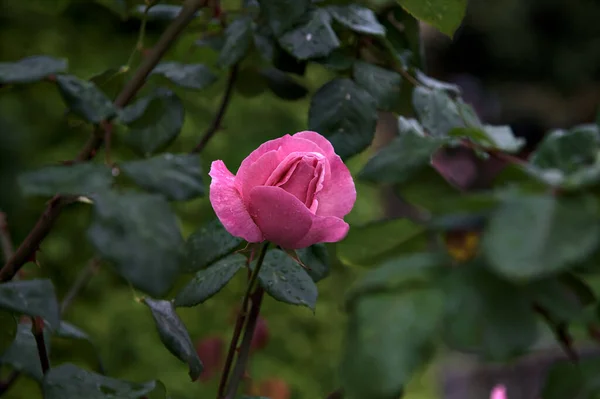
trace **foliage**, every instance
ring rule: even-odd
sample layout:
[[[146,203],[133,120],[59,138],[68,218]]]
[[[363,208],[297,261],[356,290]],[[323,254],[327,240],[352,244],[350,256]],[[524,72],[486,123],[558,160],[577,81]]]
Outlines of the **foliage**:
[[[127,65],[80,75],[66,60],[48,55],[34,55],[0,63],[0,84],[5,92],[52,88],[64,105],[69,122],[86,128],[91,138],[71,161],[44,160],[45,165],[18,175],[21,195],[47,199],[46,209],[29,234],[13,249],[8,228],[0,229],[6,261],[0,272],[0,363],[37,381],[46,398],[167,398],[169,388],[149,374],[142,383],[105,375],[101,361],[96,372],[78,358],[61,364],[49,363],[55,338],[92,341],[86,332],[65,321],[63,313],[73,299],[69,294],[60,304],[52,281],[21,274],[24,264],[35,261],[44,238],[51,239],[61,211],[76,211],[82,238],[93,253],[92,266],[100,261],[136,291],[135,298],[149,309],[146,321],[157,329],[153,339],[185,365],[193,382],[208,371],[183,319],[184,308],[205,309],[246,274],[243,301],[236,313],[234,332],[217,398],[233,399],[260,338],[259,313],[264,294],[280,302],[320,311],[319,290],[335,262],[369,269],[345,294],[346,322],[339,378],[346,399],[394,399],[403,395],[415,374],[426,368],[443,348],[474,354],[485,361],[510,361],[533,351],[540,336],[539,320],[546,322],[572,361],[576,363],[569,330],[579,326],[598,337],[597,299],[588,282],[599,271],[596,263],[600,239],[600,128],[596,123],[550,133],[529,158],[519,153],[524,143],[506,126],[486,125],[462,98],[457,86],[428,77],[422,69],[417,20],[425,21],[451,37],[465,14],[466,0],[396,1],[382,8],[347,1],[265,0],[233,4],[190,0],[183,5],[128,1],[98,1],[105,11],[140,22],[140,35]],[[317,245],[291,253],[280,248],[249,246],[226,232],[218,220],[208,217],[188,235],[182,227],[187,201],[207,201],[207,178],[201,166],[209,141],[218,136],[234,90],[251,101],[267,90],[280,100],[309,102],[302,126],[328,136],[340,156],[349,163],[366,155],[368,159],[355,176],[358,183],[378,188],[389,187],[420,211],[416,220],[382,218],[353,224],[346,240],[336,245]],[[457,173],[440,155],[455,148],[467,149],[483,160],[500,160],[506,168],[483,190],[473,191],[449,177]],[[543,398],[561,397],[577,388],[582,399],[600,394],[596,377],[597,362],[559,365],[549,373]],[[224,83],[224,96],[207,130],[190,149],[180,145],[183,128],[194,111],[190,98]],[[162,59],[179,34],[200,27],[204,36],[192,45],[205,48],[211,62]],[[372,145],[379,110],[397,114],[397,137],[374,155],[364,151]],[[146,49],[145,29],[153,20],[169,25],[151,49]],[[304,78],[307,68],[320,68],[326,81],[310,88]],[[78,294],[80,283],[93,275],[85,270],[69,293]],[[128,310],[125,298],[114,295],[115,308]],[[406,22],[403,29],[389,23],[391,15]],[[264,123],[248,114],[241,124]],[[0,396],[13,383],[1,383]]]

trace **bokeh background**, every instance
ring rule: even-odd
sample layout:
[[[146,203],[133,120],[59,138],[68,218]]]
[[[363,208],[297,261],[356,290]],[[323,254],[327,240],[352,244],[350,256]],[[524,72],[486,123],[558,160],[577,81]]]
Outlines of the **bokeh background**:
[[[526,138],[533,147],[548,129],[594,121],[600,99],[600,3],[592,0],[471,0],[465,22],[452,41],[424,25],[423,34],[427,71],[431,76],[458,83],[487,123],[511,124],[517,134]],[[45,54],[69,59],[69,72],[86,79],[126,64],[135,46],[141,21],[134,16],[125,20],[114,10],[118,0],[0,0],[0,61],[14,61],[29,55]],[[365,270],[335,261],[329,278],[319,283],[319,298],[316,312],[267,300],[262,309],[268,332],[267,344],[251,358],[250,374],[255,384],[275,379],[285,383],[291,394],[280,398],[323,398],[338,387],[336,374],[345,321],[342,304],[346,289]],[[174,399],[214,397],[216,381],[190,382],[185,367],[161,345],[148,309],[135,300],[137,294],[106,265],[102,266],[64,317],[90,334],[109,375],[134,381],[162,380]],[[56,88],[47,82],[0,89],[0,210],[7,214],[12,238],[18,244],[37,220],[45,200],[22,197],[15,178],[21,172],[71,159],[88,137],[91,128],[69,118]],[[233,171],[250,151],[266,140],[306,129],[309,100],[283,101],[253,85],[252,76],[242,75],[222,128],[201,154],[203,170],[208,171],[211,161],[222,158]],[[84,235],[90,216],[89,207],[81,203],[65,210],[37,256],[41,267],[29,263],[24,269],[28,276],[52,277],[61,298],[94,254]],[[223,292],[201,306],[179,311],[193,338],[199,342],[208,337],[221,337],[227,342],[232,329],[233,315],[244,289],[241,274]],[[225,71],[218,83],[199,93],[171,87],[185,101],[186,117],[182,135],[168,150],[185,152],[195,145],[210,122],[224,89]],[[391,211],[384,194],[359,183],[357,205],[346,221],[358,225],[384,216]],[[202,36],[202,26],[192,25],[165,59],[216,65],[216,51],[193,44]],[[55,339],[50,356],[54,365],[68,360],[89,368],[96,367],[94,349],[84,342]],[[207,198],[175,204],[185,237],[214,216]],[[409,399],[432,399],[444,397],[439,385],[441,369],[436,365],[417,377],[406,393]],[[311,64],[302,80],[312,93],[332,76],[324,68]],[[36,383],[24,377],[4,396],[15,399],[39,397]],[[164,29],[166,21],[152,21],[147,25],[146,45],[150,46]],[[350,161],[351,170],[358,170],[372,149]],[[153,76],[143,92],[167,82]],[[132,158],[133,154],[121,149],[114,154],[117,160]],[[387,124],[380,124],[378,142],[385,141]],[[125,73],[106,86],[108,92],[118,85]],[[237,2],[224,1],[224,5],[236,8]],[[286,390],[276,383],[279,396]],[[119,149],[117,131],[115,147]]]

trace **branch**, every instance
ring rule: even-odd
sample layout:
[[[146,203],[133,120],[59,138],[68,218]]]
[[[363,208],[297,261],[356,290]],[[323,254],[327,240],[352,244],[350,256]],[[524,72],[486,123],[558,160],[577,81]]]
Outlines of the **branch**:
[[[193,20],[196,12],[205,5],[208,0],[188,0],[177,17],[165,31],[133,76],[114,101],[114,105],[120,108],[127,105],[144,84],[147,77],[186,26]],[[11,280],[21,267],[32,258],[42,242],[51,230],[61,211],[63,206],[73,201],[72,197],[55,196],[48,204],[46,209],[33,228],[14,254],[0,270],[0,282]],[[94,157],[103,140],[102,126],[95,128],[94,133],[77,156],[74,162],[80,162],[88,160]],[[111,124],[100,124],[106,126]]]
[[[42,370],[44,376],[50,368],[50,364],[46,346],[43,332],[44,326],[44,320],[40,317],[32,317],[32,332],[35,339],[39,357]]]
[[[97,258],[93,258],[88,264],[85,268],[81,270],[75,281],[63,299],[60,309],[62,315],[64,314],[75,298],[83,289],[88,284],[91,277],[94,276],[100,267],[101,261]]]
[[[237,64],[231,68],[227,82],[225,92],[221,101],[218,111],[213,120],[200,141],[190,153],[200,153],[212,137],[220,128],[223,119],[231,99],[233,90],[237,77],[239,68]]]
[[[558,322],[555,321],[547,310],[538,304],[533,305],[535,311],[542,316],[542,317],[552,329],[558,342],[571,362],[576,363],[579,361],[579,356],[573,345],[573,340],[568,331],[568,327],[566,323]]]

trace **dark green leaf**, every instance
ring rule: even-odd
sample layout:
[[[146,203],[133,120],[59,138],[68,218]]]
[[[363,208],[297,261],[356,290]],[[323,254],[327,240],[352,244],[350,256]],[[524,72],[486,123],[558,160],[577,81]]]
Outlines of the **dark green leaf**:
[[[569,131],[560,130],[556,130],[545,136],[544,140],[539,144],[536,150],[531,157],[531,163],[543,169],[557,169],[565,173],[572,173],[586,167],[591,166],[596,162],[597,153],[600,146],[600,136],[597,125],[585,125],[574,128]]]
[[[579,261],[584,259],[597,248],[600,235],[600,226],[597,221],[599,209],[598,201],[592,196],[565,197],[557,198],[552,196],[530,195],[507,200],[495,213],[489,222],[483,242],[484,252],[494,269],[505,276],[515,278],[529,278],[549,275],[573,266]]]
[[[316,285],[304,268],[283,251],[279,250],[271,250],[266,255],[258,277],[261,285],[269,295],[279,301],[289,304],[307,306],[314,311],[318,294]],[[256,261],[251,266],[255,267]]]
[[[41,56],[33,56],[25,58],[15,62],[0,62],[0,84],[29,83],[35,82],[43,79],[51,75],[66,71],[68,64],[66,59],[59,59],[43,55]]]
[[[245,266],[246,262],[246,258],[240,254],[234,254],[218,261],[205,269],[198,271],[192,280],[177,294],[174,304],[178,307],[190,307],[198,305],[204,302],[217,293],[232,279],[239,269]]]
[[[16,336],[17,332],[17,317],[12,312],[4,311],[0,310],[0,326],[3,326],[0,330],[0,354],[2,354],[12,343]]]
[[[435,337],[441,326],[442,311],[444,299],[439,291],[431,288],[421,288],[394,294],[383,294],[366,296],[360,299],[351,312],[346,335],[341,367],[341,380],[345,398],[352,399],[377,398],[396,398],[401,396],[404,387],[415,373],[431,359],[435,346]]]
[[[314,282],[318,282],[328,276],[330,271],[330,262],[329,255],[327,248],[324,244],[316,244],[311,246],[297,251],[298,256],[304,265],[308,267],[308,274],[310,275]]]
[[[308,62],[309,61],[303,60],[299,60],[290,54],[279,46],[276,46],[273,61],[273,65],[275,68],[287,73],[291,73],[300,76],[304,76]]]
[[[280,36],[291,28],[297,23],[300,22],[310,6],[310,0],[259,0],[260,6],[266,17],[269,25],[276,36]]]
[[[515,137],[513,132],[510,126],[499,126],[485,125],[479,128],[475,127],[461,128],[457,128],[453,129],[449,132],[449,136],[467,137],[484,147],[495,149],[507,152],[518,152],[525,144],[525,140],[520,137]]]
[[[161,75],[172,81],[174,83],[185,88],[201,90],[209,86],[217,80],[217,76],[206,66],[202,64],[184,64],[176,62],[162,62],[156,66],[152,73]]]
[[[103,92],[99,90],[93,82],[83,80],[71,75],[57,75],[56,80],[57,84],[64,101],[72,112],[90,122],[96,124],[114,117],[117,111],[112,102]]]
[[[89,239],[102,258],[112,262],[120,275],[129,281],[135,287],[153,296],[161,296],[166,294],[176,279],[179,271],[183,240],[174,214],[163,197],[149,194],[107,192],[94,197],[94,220],[87,233]]]
[[[329,69],[337,72],[344,71],[348,70],[352,68],[354,62],[354,58],[351,49],[347,48],[340,48],[333,50],[330,54],[325,57],[314,59],[313,61],[320,64]]]
[[[350,5],[338,6],[330,6],[327,9],[334,19],[343,25],[356,32],[364,34],[379,36],[385,36],[386,30],[378,21],[374,13],[371,9],[355,4],[348,4]]]
[[[391,6],[386,12],[383,18],[381,18],[381,22],[386,31],[386,35],[385,39],[388,43],[388,48],[405,69],[414,68],[423,68],[424,60],[424,51],[421,36],[421,28],[418,20],[408,13],[401,6]]]
[[[308,94],[308,90],[285,73],[275,68],[266,68],[260,71],[261,75],[265,78],[269,89],[277,96],[282,99],[289,100],[297,100],[303,98]]]
[[[254,41],[254,45],[264,60],[268,62],[273,62],[275,56],[277,43],[266,25],[262,24],[255,26],[253,37]]]
[[[49,166],[38,170],[21,174],[18,178],[19,185],[24,195],[35,196],[53,196],[57,194],[64,195],[89,195],[103,192],[110,188],[113,182],[113,177],[110,168],[102,164],[86,163],[71,165]]]
[[[225,42],[218,58],[218,65],[224,68],[232,66],[240,61],[246,54],[253,38],[252,33],[252,21],[250,17],[246,16],[242,16],[231,23],[227,28],[225,34]]]
[[[43,382],[43,394],[45,399],[110,399],[114,398],[125,399],[139,399],[140,397],[147,396],[152,399],[165,398],[165,388],[159,381],[151,381],[144,383],[135,383],[103,376],[80,368],[72,364],[67,363],[50,369]]]
[[[568,322],[576,320],[580,318],[584,309],[585,305],[571,289],[559,279],[555,277],[535,281],[527,285],[527,292],[531,297],[532,301],[546,310],[552,318],[554,322]]]
[[[385,183],[403,183],[414,176],[418,172],[431,163],[431,158],[435,151],[439,149],[444,143],[442,140],[428,136],[422,136],[410,131],[398,136],[388,145],[379,150],[367,163],[363,169],[359,172],[359,178],[372,182]]]
[[[287,51],[298,59],[305,60],[312,58],[324,57],[340,46],[340,42],[331,25],[331,17],[324,9],[317,9],[311,12],[310,17],[307,22],[289,31],[279,38],[280,45]]]
[[[94,75],[89,80],[97,86],[104,93],[110,98],[112,99],[116,98],[125,85],[128,79],[128,76],[126,67],[120,67],[116,68],[111,68],[101,73]]]
[[[168,301],[145,298],[143,301],[150,309],[157,327],[161,341],[170,352],[189,366],[189,375],[193,382],[197,380],[203,370],[203,366],[198,355],[185,326],[175,311],[174,307],[172,302]]]
[[[314,95],[311,102],[309,112],[309,129],[319,132],[328,137],[333,144],[338,155],[345,159],[362,151],[370,145],[373,140],[377,118],[376,102],[370,94],[350,80],[343,78],[337,78],[323,85]]]
[[[201,47],[208,47],[215,51],[220,52],[225,44],[225,36],[220,34],[206,34],[205,36],[199,39],[194,42],[196,46]]]
[[[150,20],[165,21],[169,21],[174,19],[178,16],[182,9],[182,6],[166,4],[156,4],[151,7],[148,11],[147,18]],[[136,8],[137,13],[141,15],[144,13],[146,6],[144,5],[138,5]],[[195,13],[195,18],[201,15],[200,11]]]
[[[443,91],[436,89],[434,90],[423,87],[418,87],[413,90],[413,106],[422,124],[431,135],[441,137],[447,135],[451,129],[458,127],[466,127],[456,103],[450,96]]]
[[[446,293],[444,333],[446,342],[454,349],[469,352],[475,352],[487,360],[506,361],[527,351],[537,338],[536,320],[528,296],[522,288],[502,280],[486,270],[485,265],[476,263],[462,266],[449,274],[443,285]]]
[[[182,102],[172,91],[165,89],[157,89],[151,94],[142,98],[135,103],[123,109],[120,115],[120,120],[129,127],[129,133],[126,137],[127,143],[140,154],[148,156],[165,148],[179,135],[184,121],[184,108]]]
[[[169,199],[179,201],[186,201],[204,195],[205,191],[202,179],[202,172],[198,156],[194,154],[177,154],[166,153],[147,159],[127,162],[123,163],[120,167],[123,172],[130,177],[139,185],[148,191],[163,194]]]
[[[357,84],[366,90],[376,100],[378,109],[385,110],[390,110],[400,101],[401,76],[397,73],[363,61],[356,61],[353,67],[353,78]]]
[[[424,243],[425,234],[425,227],[417,224],[407,219],[394,219],[374,222],[361,226],[353,226],[346,238],[337,245],[337,254],[340,260],[345,264],[362,266],[373,266],[394,255],[413,251]]]
[[[58,326],[60,318],[59,309],[53,284],[49,279],[36,279],[34,280],[26,280],[12,281],[0,284],[0,308],[3,309],[31,316],[38,316],[43,318],[52,326]]]
[[[598,376],[600,373],[600,359],[595,358],[589,359],[582,359],[575,364],[566,361],[560,362],[554,365],[547,374],[545,384],[541,394],[544,399],[562,399],[566,398],[579,399],[597,399],[600,394],[600,383]]]
[[[242,239],[231,235],[223,226],[219,220],[215,219],[194,232],[189,236],[185,244],[185,260],[182,264],[182,270],[186,272],[195,272],[205,268],[220,258],[233,252],[243,241]]]
[[[16,370],[28,375],[37,381],[41,381],[44,377],[42,370],[36,342],[33,334],[31,330],[31,323],[25,322],[18,325],[17,333],[15,339],[9,348],[4,351],[0,356],[0,364],[7,364]],[[44,340],[48,355],[50,352],[49,340],[50,336],[48,330],[44,330]]]
[[[366,274],[352,287],[347,295],[347,301],[348,303],[364,294],[379,293],[394,290],[401,288],[415,288],[424,286],[429,282],[434,274],[440,271],[440,267],[448,265],[448,258],[438,253],[413,253],[408,255],[392,258],[382,264],[376,268],[371,270]]]
[[[402,7],[418,19],[427,23],[438,29],[441,32],[452,38],[455,32],[460,25],[465,14],[467,5],[467,0],[432,0],[428,1],[416,0],[397,0]]]

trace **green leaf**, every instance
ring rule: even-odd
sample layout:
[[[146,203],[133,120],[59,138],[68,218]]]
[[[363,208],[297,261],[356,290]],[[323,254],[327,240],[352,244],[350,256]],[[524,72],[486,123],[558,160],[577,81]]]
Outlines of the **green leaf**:
[[[254,25],[254,31],[253,35],[254,45],[257,50],[261,56],[264,60],[270,63],[274,60],[277,49],[277,45],[276,40],[268,26],[264,24]]]
[[[404,387],[415,373],[431,359],[435,348],[435,337],[441,326],[442,311],[444,299],[439,290],[428,288],[421,288],[406,291],[401,293],[372,295],[361,298],[351,312],[346,334],[341,367],[341,380],[345,398],[352,399],[377,398],[396,398],[401,396]]]
[[[177,314],[171,301],[159,300],[154,300],[146,297],[143,301],[151,310],[161,341],[171,353],[189,366],[189,375],[193,382],[197,380],[203,370],[203,366],[185,326]]]
[[[537,338],[536,319],[528,296],[522,288],[504,281],[486,270],[485,265],[477,263],[472,263],[456,269],[448,275],[443,284],[446,295],[445,304],[445,320],[443,332],[447,343],[454,349],[471,353],[475,352],[486,360],[506,361],[527,351]]]
[[[43,55],[27,57],[15,62],[0,62],[0,84],[30,83],[39,81],[51,75],[66,71],[68,64],[67,60]]]
[[[177,62],[162,62],[156,66],[152,73],[161,75],[178,85],[185,88],[202,90],[212,84],[219,78],[208,67],[202,64],[184,64]]]
[[[593,165],[596,161],[598,152],[600,148],[600,136],[598,127],[594,125],[579,126],[568,131],[560,130],[553,131],[544,138],[530,158],[531,163],[543,169],[556,169],[568,174]]]
[[[597,399],[600,394],[600,381],[597,379],[600,372],[600,360],[596,358],[579,359],[576,364],[564,361],[554,364],[547,374],[544,387],[541,394],[544,399],[562,399],[566,398],[581,399]]]
[[[271,29],[276,36],[280,36],[291,28],[297,23],[301,21],[303,16],[307,13],[310,5],[310,0],[259,0],[260,6],[266,17],[269,25]]]
[[[314,282],[305,269],[284,252],[280,250],[271,250],[266,255],[258,277],[260,284],[270,296],[279,301],[290,304],[306,306],[314,311],[318,294],[317,288]],[[255,261],[250,265],[253,269],[256,265]]]
[[[93,82],[83,80],[71,75],[57,75],[56,80],[59,90],[64,101],[72,112],[86,120],[92,123],[98,124],[103,121],[112,119],[118,113],[111,100],[101,91],[97,87]]]
[[[412,252],[415,245],[420,246],[425,235],[425,227],[417,224],[407,219],[393,219],[389,220],[379,221],[360,226],[353,226],[344,240],[337,244],[337,255],[342,262],[349,265],[362,266],[372,266],[396,254],[401,253]]]
[[[432,276],[440,271],[440,267],[448,265],[448,258],[440,253],[428,252],[430,253],[413,253],[408,255],[392,258],[386,261],[376,268],[369,271],[355,284],[351,288],[346,297],[348,303],[365,294],[388,292],[392,290],[397,290],[401,288],[413,288],[422,287],[427,284],[432,278]]]
[[[586,304],[582,303],[578,296],[564,283],[558,277],[552,277],[532,282],[526,286],[527,292],[531,297],[532,301],[544,308],[548,312],[555,322],[569,322],[574,321],[580,318]]]
[[[378,109],[385,110],[391,110],[400,101],[401,80],[401,76],[397,73],[363,61],[356,61],[353,67],[353,78],[357,84],[363,88],[376,100]]]
[[[18,325],[17,333],[15,338],[10,347],[3,352],[0,356],[0,364],[8,364],[14,369],[23,373],[29,376],[37,381],[41,381],[44,377],[41,365],[35,338],[31,330],[31,322],[23,322]],[[50,337],[47,328],[43,332],[47,353],[50,353],[49,339]]]
[[[201,227],[190,235],[185,244],[185,259],[182,263],[182,270],[186,272],[195,272],[205,268],[217,260],[233,252],[243,241],[242,239],[231,235],[224,227],[218,219],[215,219]]]
[[[444,91],[436,89],[434,90],[423,87],[418,87],[413,90],[413,106],[422,124],[431,135],[441,137],[445,136],[449,133],[451,129],[458,127],[466,127],[456,102]]]
[[[600,226],[597,221],[599,209],[598,200],[591,196],[563,197],[559,198],[542,195],[532,195],[509,199],[494,213],[484,235],[483,246],[484,252],[494,270],[508,277],[524,279],[544,276],[564,270],[572,266],[576,266],[576,262],[583,260],[597,248],[600,235]]]
[[[169,199],[179,201],[184,201],[205,195],[205,190],[202,178],[202,172],[198,156],[194,154],[177,154],[165,153],[148,159],[126,162],[120,165],[120,169],[140,186],[149,191],[165,195]]]
[[[331,14],[336,21],[350,29],[356,32],[369,35],[380,36],[385,36],[386,30],[378,21],[375,14],[371,9],[355,4],[348,4],[350,5],[338,6],[333,6],[327,7],[327,11]]]
[[[309,129],[327,136],[334,146],[337,154],[344,159],[361,152],[370,145],[373,140],[377,118],[376,102],[370,94],[350,80],[343,78],[337,78],[322,86],[314,95],[311,102],[309,112]]]
[[[169,21],[175,19],[180,13],[182,9],[182,6],[166,4],[156,4],[151,7],[148,11],[148,20],[161,21]],[[141,15],[144,13],[146,6],[144,5],[138,5],[136,8],[137,13]],[[197,11],[194,16],[197,17],[201,15],[201,11]]]
[[[166,395],[164,386],[159,381],[151,381],[143,383],[135,383],[103,376],[80,368],[72,364],[67,363],[50,369],[43,382],[43,398],[48,399],[109,399],[113,398],[126,399],[139,399],[140,397],[147,396],[151,399],[164,399]]]
[[[52,326],[58,326],[60,318],[59,307],[53,284],[49,279],[35,279],[33,280],[26,280],[12,281],[0,284],[0,308],[14,312],[31,316],[38,316],[43,318]]]
[[[467,4],[467,0],[432,0],[428,1],[416,0],[397,0],[400,5],[408,12],[418,19],[427,23],[438,29],[439,31],[452,38],[455,32],[461,24],[466,12]]]
[[[405,69],[414,68],[423,68],[424,60],[424,51],[421,39],[421,29],[418,20],[404,10],[403,7],[391,5],[381,22],[385,29],[386,33],[385,39],[388,43],[388,48]]]
[[[104,93],[110,98],[112,99],[116,98],[127,82],[128,75],[126,67],[122,66],[120,67],[110,68],[101,73],[93,75],[89,80],[97,86]]]
[[[330,54],[324,57],[314,59],[313,62],[320,64],[329,69],[338,72],[349,70],[353,67],[354,61],[354,57],[350,48],[345,47],[333,50]]]
[[[93,222],[87,232],[88,238],[101,257],[113,263],[118,273],[135,287],[153,296],[164,296],[171,287],[178,275],[183,241],[175,215],[163,197],[150,194],[107,192],[93,197],[94,203],[94,215]]]
[[[517,152],[522,149],[525,144],[525,140],[520,137],[515,137],[510,126],[496,126],[486,125],[480,128],[475,128],[471,127],[465,128],[457,128],[453,129],[449,132],[449,136],[458,137],[466,137],[486,148],[490,148],[507,152]]]
[[[295,57],[286,51],[278,45],[275,48],[275,52],[273,60],[273,66],[278,69],[284,72],[293,74],[304,77],[308,63],[308,61],[304,60],[300,60]]]
[[[415,76],[418,81],[429,89],[440,90],[444,91],[452,95],[460,95],[461,91],[459,86],[455,84],[441,81],[430,77],[425,74],[419,70],[415,70]]]
[[[313,58],[324,57],[340,46],[340,42],[336,34],[331,25],[331,16],[323,9],[317,9],[311,12],[310,17],[307,22],[299,26],[279,37],[279,44],[287,51],[299,60],[305,60]]]
[[[128,144],[141,155],[148,156],[164,149],[179,135],[183,124],[185,111],[182,102],[172,91],[162,88],[156,90],[151,94],[138,100],[133,104],[123,109],[120,115],[120,120],[128,126],[129,132],[125,139]]]
[[[202,303],[217,293],[232,279],[239,269],[245,266],[247,258],[240,254],[234,254],[218,261],[205,269],[198,271],[194,277],[177,295],[174,301],[175,307],[192,307]]]
[[[3,327],[0,330],[0,354],[2,354],[12,343],[16,336],[17,332],[17,318],[12,312],[4,311],[0,311],[0,325]]]
[[[307,271],[315,283],[318,282],[328,276],[330,271],[330,263],[329,254],[327,248],[324,244],[316,244],[309,247],[301,249],[296,251],[300,260],[301,260],[304,265],[308,267]]]
[[[48,166],[38,170],[21,174],[18,178],[19,185],[24,195],[31,196],[53,196],[57,194],[64,195],[89,195],[103,192],[109,189],[113,183],[113,177],[110,168],[104,165],[91,163],[87,162],[73,165]]]
[[[278,97],[285,100],[297,100],[305,97],[308,93],[307,89],[285,73],[275,68],[265,68],[260,71],[261,76],[264,77],[270,90]]]
[[[431,164],[431,156],[445,143],[441,140],[428,136],[422,136],[410,131],[395,138],[386,146],[381,149],[371,158],[360,172],[358,177],[368,181],[380,183],[402,183],[413,177],[416,173],[422,170],[427,166]]]
[[[225,42],[218,57],[218,65],[223,68],[232,66],[240,61],[247,53],[253,39],[252,32],[252,19],[247,16],[242,16],[231,23],[227,28],[225,34]]]

